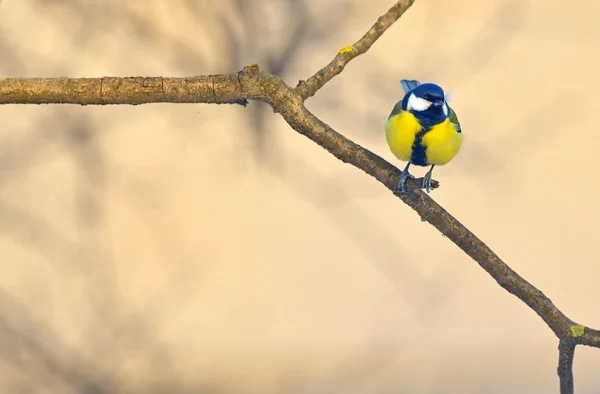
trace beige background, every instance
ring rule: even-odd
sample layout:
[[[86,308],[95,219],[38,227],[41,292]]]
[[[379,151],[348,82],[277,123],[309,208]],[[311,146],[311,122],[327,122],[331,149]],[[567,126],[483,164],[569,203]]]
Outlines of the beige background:
[[[260,102],[248,106],[146,104],[138,107],[0,106],[0,367],[0,391],[8,393],[52,392],[355,393],[558,393],[556,339],[542,321],[521,302],[500,288],[480,267],[371,178],[340,162],[289,127]],[[467,139],[455,162],[434,172],[442,187],[431,195],[487,243],[516,270],[541,289],[574,320],[600,328],[598,238],[600,183],[597,160],[600,139],[597,116],[600,111],[600,3],[592,0],[569,3],[557,0],[419,0],[374,46],[306,104],[333,128],[390,160],[394,160],[385,143],[382,126],[400,93],[399,78],[437,81],[450,91]],[[252,62],[283,76],[290,85],[320,69],[341,48],[357,40],[394,1],[206,0],[103,1],[5,0],[0,3],[0,76],[180,76],[234,72]],[[574,371],[577,393],[600,393],[600,349],[577,348]]]

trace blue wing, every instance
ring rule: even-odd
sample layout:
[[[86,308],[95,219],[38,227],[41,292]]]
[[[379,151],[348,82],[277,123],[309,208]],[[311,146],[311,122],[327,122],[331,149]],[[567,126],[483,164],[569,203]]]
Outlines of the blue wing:
[[[420,85],[420,82],[416,80],[404,80],[404,79],[400,81],[400,83],[405,93],[405,94],[414,89],[415,88]]]

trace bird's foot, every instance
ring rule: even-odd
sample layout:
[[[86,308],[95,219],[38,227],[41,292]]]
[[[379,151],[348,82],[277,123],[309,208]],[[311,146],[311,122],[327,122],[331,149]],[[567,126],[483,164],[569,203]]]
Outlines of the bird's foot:
[[[431,189],[431,176],[432,176],[431,172],[428,172],[423,178],[422,184],[422,188],[426,190],[427,193],[429,193]]]
[[[408,178],[413,178],[414,180],[415,176],[411,174],[405,169],[401,174],[399,182],[395,192],[398,194],[404,194],[408,192],[405,185]]]

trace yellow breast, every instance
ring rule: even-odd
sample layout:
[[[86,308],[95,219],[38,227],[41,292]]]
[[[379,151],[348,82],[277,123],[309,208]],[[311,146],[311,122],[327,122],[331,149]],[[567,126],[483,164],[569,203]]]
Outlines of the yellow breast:
[[[459,151],[462,144],[463,135],[457,129],[455,125],[447,119],[445,121],[433,127],[422,135],[421,144],[425,151],[425,164],[430,165],[436,165],[440,166],[446,164],[454,158]],[[386,126],[386,138],[391,151],[397,158],[403,161],[410,161],[413,154],[413,146],[418,133],[422,132],[422,126],[416,117],[410,111],[402,111],[389,119]],[[422,158],[420,163],[416,163],[422,165]]]
[[[456,126],[447,119],[445,121],[432,127],[431,130],[424,134],[422,139],[422,143],[426,148],[426,159],[428,164],[441,166],[451,161],[459,151],[461,147],[463,138],[463,134],[457,131]]]
[[[416,134],[421,130],[421,126],[419,122],[413,114],[407,111],[401,111],[401,112],[391,117],[388,121],[386,127],[386,138],[391,151],[399,160],[405,161],[409,161],[412,153],[412,149]]]

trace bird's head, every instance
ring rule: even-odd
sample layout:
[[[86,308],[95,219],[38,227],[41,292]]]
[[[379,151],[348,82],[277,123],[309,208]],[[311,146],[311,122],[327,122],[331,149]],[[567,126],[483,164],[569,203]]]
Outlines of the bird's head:
[[[410,111],[421,121],[428,121],[436,124],[445,120],[449,113],[448,107],[443,89],[438,85],[430,83],[424,83],[416,87],[405,95],[403,102],[404,109]]]

